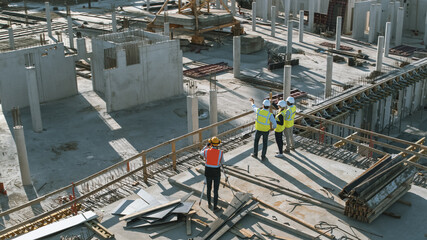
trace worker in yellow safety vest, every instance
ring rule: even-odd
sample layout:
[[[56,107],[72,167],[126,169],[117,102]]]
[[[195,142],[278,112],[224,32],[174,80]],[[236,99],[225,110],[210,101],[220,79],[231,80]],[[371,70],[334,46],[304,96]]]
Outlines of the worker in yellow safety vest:
[[[293,97],[289,97],[286,99],[287,105],[287,109],[285,113],[285,127],[284,132],[286,139],[286,148],[285,152],[288,153],[295,148],[293,133],[293,129],[295,116],[296,110],[295,101]]]
[[[280,100],[278,103],[279,110],[277,112],[275,119],[277,123],[277,127],[275,129],[275,137],[279,152],[274,156],[279,158],[284,157],[283,152],[283,132],[285,128],[285,123],[284,121],[285,117],[285,113],[287,104],[284,100]]]
[[[272,131],[277,126],[276,121],[273,114],[269,112],[270,102],[269,100],[264,100],[262,108],[258,108],[255,106],[253,98],[250,98],[250,102],[252,103],[252,108],[256,114],[255,125],[256,132],[255,130],[254,150],[251,156],[257,158],[258,149],[258,145],[261,135],[263,139],[263,144],[262,151],[261,160],[266,160],[266,156],[268,140],[269,131]],[[272,128],[270,127],[270,123],[272,123]]]
[[[220,210],[217,206],[218,202],[218,192],[220,183],[220,179],[221,175],[220,168],[224,161],[223,155],[223,151],[218,149],[221,142],[217,137],[212,137],[209,141],[207,145],[202,149],[200,153],[205,160],[205,173],[207,188],[207,194],[206,194],[208,202],[209,208],[215,211]],[[212,207],[211,200],[212,182],[214,187],[214,191],[213,208]]]

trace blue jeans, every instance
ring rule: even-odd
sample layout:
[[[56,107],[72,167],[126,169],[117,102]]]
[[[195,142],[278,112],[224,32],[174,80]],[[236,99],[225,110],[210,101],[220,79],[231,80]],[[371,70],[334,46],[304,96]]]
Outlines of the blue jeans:
[[[269,131],[264,132],[262,131],[256,130],[255,134],[254,149],[254,155],[257,156],[258,150],[258,145],[261,135],[263,139],[262,153],[261,158],[264,158],[266,154],[267,150],[268,140]]]

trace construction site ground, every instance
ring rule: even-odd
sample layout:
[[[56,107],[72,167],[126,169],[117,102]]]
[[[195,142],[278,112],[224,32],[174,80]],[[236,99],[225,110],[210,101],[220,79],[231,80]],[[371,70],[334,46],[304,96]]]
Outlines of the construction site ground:
[[[383,215],[370,224],[358,222],[339,213],[315,206],[228,175],[231,185],[253,194],[257,198],[264,200],[286,212],[313,225],[322,223],[321,227],[326,227],[326,231],[331,227],[331,233],[338,239],[424,239],[426,218],[423,209],[427,209],[427,190],[413,185],[411,190],[403,196],[402,200],[410,202],[412,206],[396,203],[386,211],[401,217],[398,219]],[[336,196],[341,188],[360,174],[362,170],[351,166],[318,156],[304,150],[306,144],[317,145],[308,141],[284,158],[278,158],[274,157],[277,147],[271,134],[267,156],[268,160],[262,161],[249,157],[252,150],[253,142],[249,141],[245,144],[225,154],[226,165],[232,166],[250,174],[293,190],[310,195],[321,200],[341,205],[345,203]],[[96,212],[102,217],[102,224],[115,234],[116,239],[149,239],[148,234],[160,231],[170,225],[137,229],[124,229],[125,221],[120,221],[118,216],[111,215],[112,210],[120,203],[116,202]],[[258,234],[265,239],[276,239],[261,234],[271,234],[292,239],[301,239],[296,236],[280,230],[269,224],[248,215],[238,223],[239,227],[246,228]],[[167,179],[158,184],[147,188],[146,191],[159,199],[165,198],[172,200],[180,198],[189,193],[181,188],[170,184]],[[194,208],[197,212],[193,215],[193,219],[199,219],[207,223],[212,222],[225,208],[218,212],[209,211],[205,196],[200,206],[198,204],[200,196],[195,194],[189,200],[196,201]],[[199,223],[192,222],[192,236],[187,236],[185,224],[159,235],[156,239],[185,239],[195,237],[204,228]],[[204,177],[193,167],[187,171],[171,178],[201,191],[203,185]],[[319,234],[300,225],[275,212],[256,209],[255,211],[272,220],[287,224],[299,230],[307,233],[315,237]],[[60,236],[69,236],[78,235],[82,231],[79,226],[48,239],[56,239]],[[224,188],[220,186],[219,197],[229,202],[233,196],[229,188]],[[239,239],[233,234],[228,232],[220,239]],[[135,199],[139,196],[133,195],[127,199]],[[358,156],[353,156],[358,160]]]
[[[92,81],[78,76],[79,95],[58,101],[42,104],[41,108],[44,132],[35,134],[31,129],[30,109],[21,109],[33,186],[24,188],[21,183],[17,155],[12,133],[12,116],[7,112],[0,113],[0,149],[2,156],[0,178],[9,194],[0,198],[0,210],[14,207],[99,171],[121,160],[160,143],[187,133],[186,100],[184,96],[131,109],[107,114],[104,100],[92,90]],[[294,188],[317,197],[325,198],[324,192],[320,190],[324,186],[333,188],[335,196],[344,185],[356,177],[362,170],[306,152],[307,145],[301,146],[288,160],[275,158],[276,147],[270,137],[269,159],[266,163],[249,158],[252,141],[226,155],[227,164],[240,166],[245,169],[250,165],[250,173],[273,176],[287,187]],[[424,239],[426,218],[425,214],[427,190],[415,186],[402,198],[412,203],[412,207],[396,203],[389,211],[402,216],[400,220],[381,215],[373,224],[363,224],[313,206],[301,205],[291,211],[294,206],[289,204],[298,200],[281,195],[271,196],[269,191],[253,185],[246,185],[230,176],[231,183],[243,189],[259,194],[260,198],[276,203],[283,209],[313,224],[323,220],[351,232],[350,228],[336,219],[340,218],[351,224],[381,235],[386,239]],[[235,79],[230,71],[216,76],[218,83],[218,106],[219,120],[235,116],[251,109],[248,99],[253,96],[258,107],[272,88],[274,95],[282,90],[259,84],[259,79],[281,84],[283,80],[283,69],[267,71],[267,51],[263,50],[256,53],[241,56],[243,80]],[[309,93],[308,105],[297,102],[298,109],[303,110],[323,100],[326,66],[326,54],[316,52],[322,42],[335,42],[332,38],[328,39],[306,32],[304,36],[304,43],[297,43],[298,33],[295,29],[293,36],[294,48],[305,54],[293,54],[294,58],[300,58],[300,65],[292,68],[292,87]],[[376,45],[365,46],[344,36],[341,43],[371,56],[363,68],[348,67],[346,63],[334,63],[333,86],[337,94],[342,92],[344,85],[366,84],[360,78],[368,75],[375,69]],[[204,64],[223,62],[232,65],[232,39],[230,34],[210,33],[206,38],[212,46],[205,50],[184,53],[184,70]],[[256,33],[251,30],[251,21],[239,16],[246,33],[260,35],[267,41],[278,46],[286,46],[286,30],[282,24],[276,25],[276,38],[270,37],[270,24],[259,22]],[[409,119],[402,124],[401,131],[410,132],[399,136],[411,141],[426,136],[426,110],[421,118],[413,115],[414,123]],[[114,204],[104,210],[103,223],[119,236],[129,237],[133,234],[143,234],[136,231],[124,231],[116,216],[112,218],[108,214]],[[173,199],[182,196],[184,192],[170,186],[166,180],[148,189],[151,194],[162,194]],[[207,112],[209,100],[209,81],[197,80],[198,85],[199,109]],[[203,179],[194,169],[173,178],[193,185],[201,191]],[[384,59],[385,71],[396,69],[396,63],[411,59],[391,55]],[[412,36],[405,32],[404,42],[417,46],[422,38]],[[261,231],[253,218],[247,216],[242,225]],[[96,22],[102,18],[82,12],[78,19]],[[173,239],[175,233],[187,239],[183,228],[166,233],[165,238]],[[231,191],[220,187],[220,196],[231,201]],[[363,232],[357,232],[357,237],[375,239],[375,237]],[[123,7],[130,11],[141,11],[141,5]],[[238,123],[251,122],[255,117],[251,114]],[[208,126],[209,120],[202,117],[199,127]],[[212,220],[203,210],[198,210],[197,215]],[[398,126],[393,126],[390,135],[398,136]],[[7,225],[14,217],[0,220],[0,224]],[[110,1],[102,1],[104,9],[111,7]],[[338,230],[334,230],[338,237],[345,235]],[[9,44],[6,39],[0,43],[3,47]],[[280,221],[280,216],[270,213],[269,217],[276,216]],[[192,200],[198,200],[198,196],[192,196]],[[206,209],[206,202],[202,202],[202,207]],[[266,230],[272,228],[261,224]],[[298,229],[303,227],[290,223]],[[105,16],[102,21],[110,22]],[[228,125],[222,131],[234,126]],[[34,35],[33,39],[38,39],[39,35]],[[88,40],[88,50],[92,49]],[[184,78],[185,83],[192,79]],[[65,18],[57,21],[66,22]],[[27,214],[34,214],[30,209]],[[41,4],[34,7],[43,8]]]

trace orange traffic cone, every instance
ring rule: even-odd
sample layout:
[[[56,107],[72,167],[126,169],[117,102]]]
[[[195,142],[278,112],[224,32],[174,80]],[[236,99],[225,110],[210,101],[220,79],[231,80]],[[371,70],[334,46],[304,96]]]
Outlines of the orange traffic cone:
[[[4,188],[4,184],[0,182],[0,194],[8,195],[7,194],[7,192]]]

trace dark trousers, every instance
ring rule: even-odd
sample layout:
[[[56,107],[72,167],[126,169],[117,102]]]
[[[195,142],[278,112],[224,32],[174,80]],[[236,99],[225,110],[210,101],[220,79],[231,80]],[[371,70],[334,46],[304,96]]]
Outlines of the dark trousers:
[[[256,130],[255,133],[254,150],[254,155],[258,156],[257,155],[258,151],[258,145],[261,135],[263,139],[262,155],[261,156],[262,158],[265,157],[267,149],[268,139],[269,131],[267,131],[265,132]]]
[[[276,141],[279,151],[280,154],[283,154],[283,132],[275,132],[275,137]]]
[[[212,185],[213,183],[214,191],[214,202],[213,200],[214,207],[216,207],[218,202],[218,192],[220,183],[220,179],[221,175],[220,168],[217,168],[205,167],[205,172],[207,188],[207,198],[209,206],[211,203],[211,197]]]

